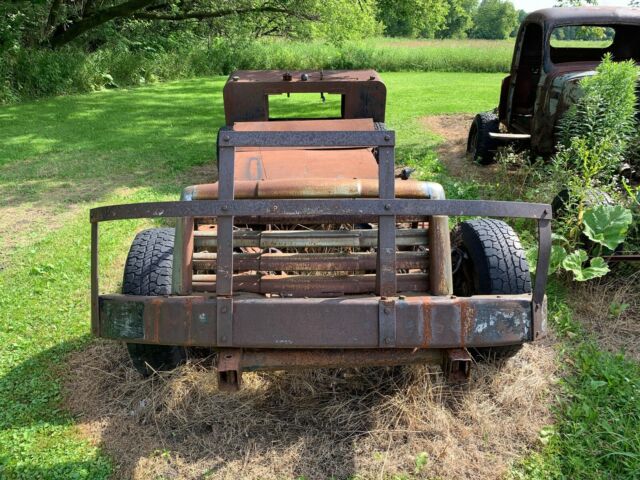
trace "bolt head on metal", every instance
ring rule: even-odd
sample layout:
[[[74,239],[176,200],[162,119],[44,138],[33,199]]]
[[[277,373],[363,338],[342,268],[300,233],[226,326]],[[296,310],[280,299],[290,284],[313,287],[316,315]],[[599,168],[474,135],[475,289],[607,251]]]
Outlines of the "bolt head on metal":
[[[303,73],[301,76],[301,80],[303,81],[307,81],[309,78],[309,77],[307,73]]]
[[[223,141],[228,142],[230,141],[230,137],[228,136],[224,136],[223,139]]]
[[[236,82],[239,80],[239,76],[233,76],[232,79],[235,83]]]
[[[391,209],[391,205],[389,204],[385,204],[384,207],[385,210],[389,210]]]
[[[384,138],[385,141],[390,141],[391,138],[390,135],[385,135]]]
[[[230,208],[226,205],[223,205],[221,208],[222,211],[228,211],[229,209]]]
[[[392,341],[391,338],[388,337],[384,339],[384,343],[388,345],[391,344]]]
[[[390,308],[386,307],[385,309],[384,307],[384,313],[388,315],[388,314],[392,313],[391,312]]]

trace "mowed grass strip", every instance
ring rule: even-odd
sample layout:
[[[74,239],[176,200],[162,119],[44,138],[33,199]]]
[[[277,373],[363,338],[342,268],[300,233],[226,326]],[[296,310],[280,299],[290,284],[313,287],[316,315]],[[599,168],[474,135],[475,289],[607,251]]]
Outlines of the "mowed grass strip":
[[[175,199],[186,184],[211,180],[200,175],[200,166],[214,162],[216,129],[224,123],[221,93],[224,78],[188,80],[132,90],[51,99],[0,109],[0,189],[14,209],[12,223],[27,223],[15,250],[4,256],[4,268],[0,272],[0,400],[0,478],[107,478],[111,463],[77,434],[72,416],[60,408],[61,397],[60,372],[67,354],[89,342],[89,236],[88,209],[102,203],[123,203]],[[388,123],[398,131],[405,156],[421,157],[438,141],[422,131],[415,117],[431,114],[489,109],[496,101],[501,75],[417,74],[385,74],[389,92]],[[118,285],[122,262],[139,222],[113,222],[101,228],[101,269],[113,288]],[[321,107],[320,98],[302,106],[284,96],[275,100],[278,109],[304,113]],[[50,221],[36,230],[29,229],[30,217],[20,213],[35,204]],[[55,221],[56,216],[70,208],[77,211],[61,225]],[[468,93],[452,95],[454,89]]]

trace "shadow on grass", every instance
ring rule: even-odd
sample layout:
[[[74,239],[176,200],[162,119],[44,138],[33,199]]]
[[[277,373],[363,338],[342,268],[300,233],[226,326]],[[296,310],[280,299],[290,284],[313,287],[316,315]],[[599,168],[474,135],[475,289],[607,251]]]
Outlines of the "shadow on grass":
[[[0,109],[0,129],[3,139],[0,145],[0,192],[5,206],[16,206],[36,202],[44,208],[57,208],[65,204],[87,201],[98,201],[118,190],[148,186],[173,185],[177,195],[176,177],[190,168],[214,162],[216,129],[224,123],[221,94],[222,80],[196,80],[127,91],[101,92],[96,94],[58,98]]]
[[[69,353],[87,344],[86,338],[75,341],[61,343],[27,359],[0,377],[0,478],[8,480],[17,479],[56,479],[85,478],[94,480],[107,479],[111,471],[110,462],[93,446],[79,436],[75,429],[73,417],[62,407],[61,385],[58,380],[66,358]]]
[[[208,362],[202,365],[188,365],[174,372],[161,374],[145,380],[132,370],[124,347],[118,344],[96,341],[87,349],[72,356],[66,385],[68,407],[77,414],[83,427],[119,465],[118,474],[124,478],[186,477],[191,478],[323,478],[349,478],[357,473],[355,455],[358,439],[374,428],[374,412],[391,389],[402,388],[402,379],[391,369],[377,369],[362,377],[348,378],[338,371],[322,370],[292,373],[245,374],[245,386],[238,394],[218,393],[215,373]]]

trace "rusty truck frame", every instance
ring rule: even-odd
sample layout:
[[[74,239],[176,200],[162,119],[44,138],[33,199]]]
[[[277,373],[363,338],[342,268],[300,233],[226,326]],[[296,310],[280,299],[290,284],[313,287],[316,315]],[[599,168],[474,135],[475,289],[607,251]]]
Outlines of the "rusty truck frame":
[[[180,201],[107,206],[91,210],[91,281],[92,331],[95,336],[123,341],[136,348],[202,347],[216,351],[220,389],[239,389],[243,371],[308,367],[383,365],[438,362],[452,375],[468,375],[471,360],[466,349],[518,345],[541,338],[546,330],[546,284],[551,242],[551,206],[544,204],[495,201],[447,200],[440,184],[395,178],[395,133],[383,126],[386,89],[375,71],[321,72],[243,72],[232,73],[223,90],[227,126],[219,131],[218,183],[186,187]],[[449,216],[521,218],[535,220],[539,243],[534,289],[494,294],[476,291],[462,295],[453,290],[461,258],[451,246]],[[171,281],[163,295],[137,289],[134,294],[101,294],[99,279],[99,226],[102,222],[145,218],[176,218],[171,264]],[[333,120],[269,121],[268,95],[322,92],[341,95],[341,118]],[[325,170],[324,178],[280,178],[266,178],[262,169],[273,173],[282,157],[291,172],[308,156],[306,169]],[[359,160],[368,161],[368,178],[343,178],[335,172],[360,168]],[[336,229],[269,230],[274,225],[342,225]],[[321,275],[299,274],[314,270]]]

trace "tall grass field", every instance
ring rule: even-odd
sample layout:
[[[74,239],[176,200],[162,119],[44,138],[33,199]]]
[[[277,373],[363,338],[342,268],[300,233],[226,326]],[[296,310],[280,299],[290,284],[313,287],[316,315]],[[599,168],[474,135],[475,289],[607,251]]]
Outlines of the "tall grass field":
[[[0,54],[0,105],[32,99],[66,94],[83,93],[109,88],[120,88],[176,79],[225,75],[239,69],[375,69],[381,72],[412,71],[429,72],[460,72],[491,73],[508,71],[513,47],[513,41],[457,40],[418,40],[375,38],[338,45],[317,41],[308,42],[276,40],[252,41],[239,45],[220,40],[209,43],[193,43],[171,50],[144,51],[120,48],[99,50],[89,54],[73,48],[66,48],[58,51],[40,50],[23,50],[16,53]]]

